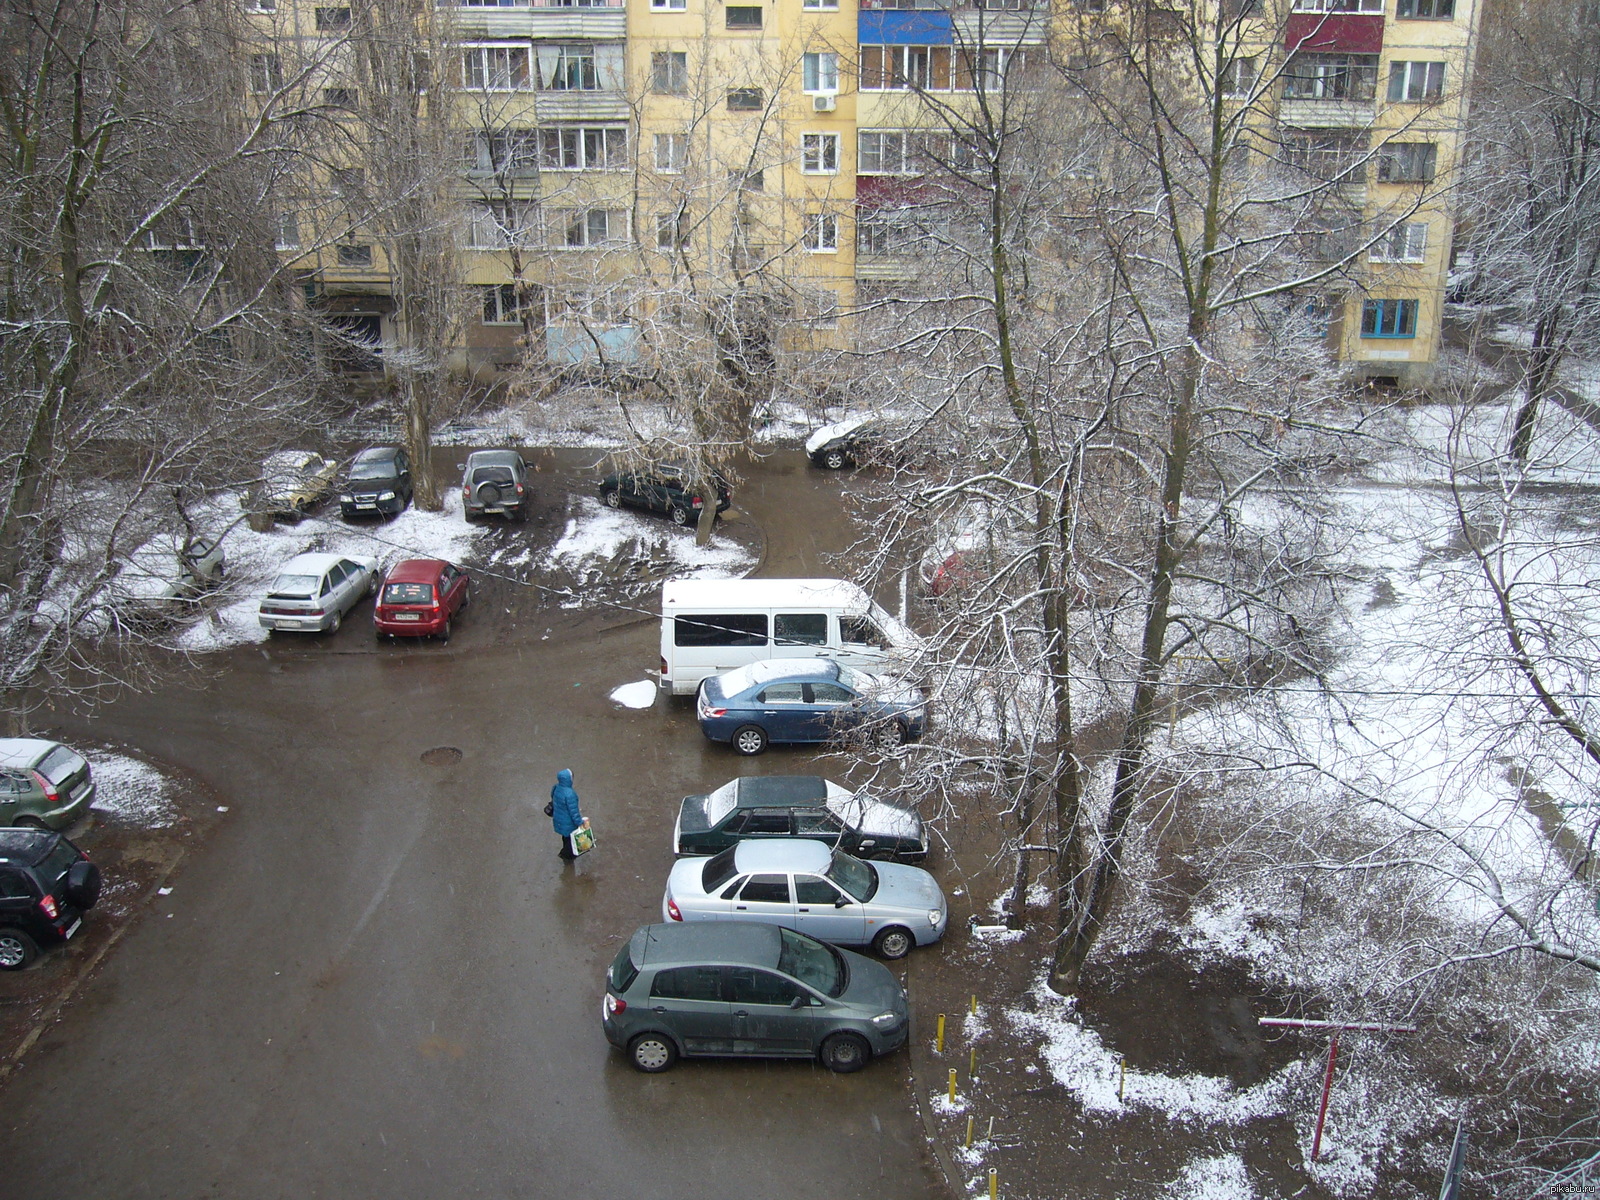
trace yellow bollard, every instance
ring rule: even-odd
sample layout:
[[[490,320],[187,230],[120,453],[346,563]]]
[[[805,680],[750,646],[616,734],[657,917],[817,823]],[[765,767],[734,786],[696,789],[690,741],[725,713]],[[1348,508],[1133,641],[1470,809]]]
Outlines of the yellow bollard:
[[[996,1200],[998,1193],[997,1169],[991,1167],[988,1172],[989,1192],[990,1200]]]
[[[967,1123],[965,1146],[969,1148],[972,1144],[974,1128],[974,1117],[969,1115]]]
[[[957,1092],[957,1070],[952,1067],[949,1071],[949,1098],[950,1102],[955,1103]]]
[[[946,1014],[940,1013],[937,1019],[936,1046],[936,1053],[942,1054],[944,1049]]]
[[[1123,1102],[1125,1091],[1126,1057],[1119,1057],[1119,1104]]]
[[[969,1052],[969,1079],[976,1079],[976,1050],[973,1046]]]
[[[977,1006],[975,993],[970,998],[970,1008],[969,1010],[972,1015],[975,1015]]]

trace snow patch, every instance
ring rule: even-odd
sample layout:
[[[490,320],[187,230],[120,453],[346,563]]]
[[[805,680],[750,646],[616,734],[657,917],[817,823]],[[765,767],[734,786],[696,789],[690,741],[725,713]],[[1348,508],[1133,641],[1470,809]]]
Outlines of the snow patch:
[[[652,680],[643,680],[620,686],[612,691],[609,698],[614,702],[624,707],[632,709],[647,709],[653,707],[658,689],[657,683]]]
[[[96,752],[91,760],[96,792],[93,811],[118,822],[152,828],[168,827],[176,822],[178,813],[168,778],[157,768],[141,760],[112,752]]]

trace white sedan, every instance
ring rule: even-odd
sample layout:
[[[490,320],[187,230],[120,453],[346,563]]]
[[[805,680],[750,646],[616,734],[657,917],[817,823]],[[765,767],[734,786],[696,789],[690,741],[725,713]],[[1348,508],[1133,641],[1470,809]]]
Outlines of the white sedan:
[[[776,838],[744,841],[710,858],[679,859],[669,877],[662,904],[664,921],[753,921],[781,925],[839,945],[869,945],[884,959],[901,959],[915,946],[936,943],[945,933],[949,910],[939,885],[926,870],[902,864],[863,861],[808,839]]]
[[[362,600],[377,590],[378,564],[374,557],[351,558],[332,553],[308,553],[296,556],[285,563],[260,604],[258,621],[270,631],[333,631],[339,628],[344,616]]]

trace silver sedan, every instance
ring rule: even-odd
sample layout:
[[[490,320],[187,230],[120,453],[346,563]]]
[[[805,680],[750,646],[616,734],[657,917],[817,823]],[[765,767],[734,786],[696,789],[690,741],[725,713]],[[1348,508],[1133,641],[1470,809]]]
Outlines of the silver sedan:
[[[936,943],[945,933],[949,910],[939,885],[926,870],[902,864],[863,861],[811,840],[774,838],[742,842],[710,858],[679,859],[670,874],[662,904],[664,921],[755,921],[785,926],[840,945],[869,945],[883,958],[900,959],[915,946]]]

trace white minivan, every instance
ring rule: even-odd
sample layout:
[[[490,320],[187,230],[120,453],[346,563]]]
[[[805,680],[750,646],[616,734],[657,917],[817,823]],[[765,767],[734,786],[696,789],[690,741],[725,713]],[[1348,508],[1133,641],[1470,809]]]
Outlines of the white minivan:
[[[663,585],[661,639],[661,685],[676,695],[694,695],[704,678],[753,662],[774,658],[825,657],[870,673],[906,664],[921,644],[910,629],[875,603],[860,585],[836,579],[735,579],[731,580],[673,580]]]

